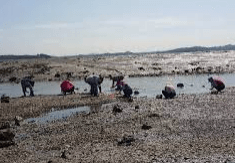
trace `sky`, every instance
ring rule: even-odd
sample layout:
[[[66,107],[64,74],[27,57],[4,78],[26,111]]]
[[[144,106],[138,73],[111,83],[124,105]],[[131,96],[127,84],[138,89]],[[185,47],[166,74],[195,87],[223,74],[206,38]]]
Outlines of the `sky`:
[[[41,53],[58,56],[97,53],[110,53],[130,51],[135,52],[162,51],[181,47],[200,46],[214,46],[230,44],[235,44],[235,14],[234,10],[235,4],[235,0],[0,0],[0,55],[12,54],[16,55]]]

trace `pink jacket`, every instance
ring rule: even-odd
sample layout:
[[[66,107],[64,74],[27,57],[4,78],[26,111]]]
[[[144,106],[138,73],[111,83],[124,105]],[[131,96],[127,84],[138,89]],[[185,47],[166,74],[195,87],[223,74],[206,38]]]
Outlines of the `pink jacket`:
[[[66,80],[62,82],[60,86],[61,87],[61,91],[65,92],[71,90],[74,86],[70,81]]]

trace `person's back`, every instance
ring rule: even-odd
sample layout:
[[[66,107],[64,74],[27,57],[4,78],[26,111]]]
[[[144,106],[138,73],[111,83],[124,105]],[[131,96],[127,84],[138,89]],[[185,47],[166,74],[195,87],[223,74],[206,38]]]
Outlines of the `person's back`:
[[[62,91],[65,95],[66,93],[67,92],[72,92],[70,93],[74,92],[74,85],[68,80],[66,80],[62,82],[60,86],[61,86],[61,93]]]
[[[130,98],[133,92],[132,88],[127,84],[125,82],[123,88],[124,96]]]
[[[103,81],[103,76],[102,78],[100,74],[99,76],[97,75],[91,75],[87,77],[85,77],[85,82],[89,84],[91,86],[91,90],[90,91],[91,95],[98,96],[98,86],[101,93],[101,84]]]
[[[176,95],[176,93],[173,85],[168,84],[166,85],[164,90],[162,90],[162,94],[166,97],[164,98],[174,98]]]
[[[209,78],[208,79],[208,80],[211,84],[211,91],[214,87],[218,92],[224,89],[225,87],[225,85],[221,78],[217,77],[211,77]]]

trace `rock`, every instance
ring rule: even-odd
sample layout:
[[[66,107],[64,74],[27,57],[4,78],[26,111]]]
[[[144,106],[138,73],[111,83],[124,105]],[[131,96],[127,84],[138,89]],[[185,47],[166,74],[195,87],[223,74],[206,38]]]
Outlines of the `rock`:
[[[121,105],[119,105],[118,104],[114,106],[113,109],[113,113],[118,113],[122,112],[123,109],[119,106]]]
[[[58,71],[55,75],[56,78],[59,78],[61,76]]]
[[[11,77],[10,79],[9,77],[9,82],[17,82],[17,78],[15,77]]]
[[[201,73],[202,71],[202,67],[199,66],[195,69],[197,73]]]
[[[10,124],[7,120],[6,122],[1,122],[0,125],[0,129],[5,129],[10,128]]]
[[[145,124],[142,125],[144,126],[140,127],[145,130],[148,130],[152,128],[152,127]]]
[[[9,147],[7,146],[15,145],[15,142],[13,141],[0,141],[0,148]]]
[[[139,94],[139,91],[134,91],[134,94],[137,95]]]
[[[146,70],[142,67],[138,67],[139,70],[145,71]]]
[[[132,142],[134,142],[135,141],[134,136],[130,135],[128,136],[123,136],[123,138],[118,140],[117,143],[118,141],[118,145],[130,146]]]
[[[4,129],[0,130],[0,141],[13,141],[15,134],[8,128],[9,129]]]
[[[17,116],[13,119],[15,120],[15,125],[20,126],[20,122],[23,121],[23,118],[19,116]]]
[[[1,98],[1,103],[9,103],[9,101],[10,97],[8,96],[2,95]]]
[[[66,151],[63,151],[61,155],[61,159],[62,158],[66,159],[67,158],[66,153]]]
[[[179,88],[183,88],[184,86],[184,84],[182,83],[178,83],[177,86]]]
[[[140,108],[138,104],[137,106],[136,104],[135,109],[139,109]]]
[[[162,95],[156,95],[156,99],[162,99]]]
[[[160,115],[156,113],[153,113],[148,116],[149,117],[151,118],[154,117],[160,118],[161,116]]]

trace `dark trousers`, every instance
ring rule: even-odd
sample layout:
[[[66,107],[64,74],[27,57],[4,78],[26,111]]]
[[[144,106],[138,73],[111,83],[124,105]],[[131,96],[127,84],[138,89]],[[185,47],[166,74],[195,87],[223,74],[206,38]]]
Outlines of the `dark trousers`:
[[[30,89],[30,96],[34,96],[34,93],[32,87],[28,87]],[[22,87],[22,88],[24,96],[26,96],[26,89],[27,87],[23,86]]]
[[[71,93],[71,95],[74,91],[74,87],[73,86],[70,90],[64,91],[63,92],[64,95],[66,95],[66,93]]]
[[[162,94],[164,95],[166,99],[169,98],[173,98],[177,95],[176,94],[175,92],[171,92],[169,93],[164,90],[162,90]]]
[[[98,85],[94,84],[89,85],[91,86],[91,90],[90,91],[91,95],[98,96]]]
[[[223,84],[220,85],[215,87],[216,90],[219,91],[223,90],[225,87],[225,85]]]

